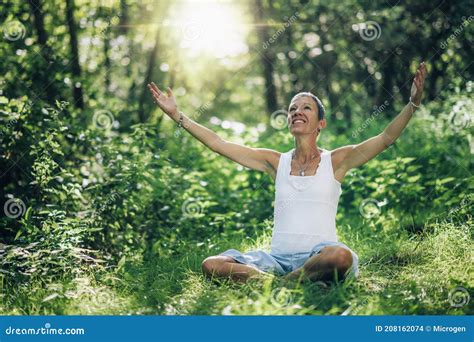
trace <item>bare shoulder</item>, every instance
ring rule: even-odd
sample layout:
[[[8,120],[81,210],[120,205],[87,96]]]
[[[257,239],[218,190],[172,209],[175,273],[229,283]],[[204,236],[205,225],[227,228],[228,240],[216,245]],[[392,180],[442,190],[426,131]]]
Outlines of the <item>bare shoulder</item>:
[[[354,147],[354,145],[346,145],[348,146],[343,146],[330,151],[331,155],[332,166],[334,174],[336,180],[342,183],[344,177],[348,170],[344,163],[348,154]]]

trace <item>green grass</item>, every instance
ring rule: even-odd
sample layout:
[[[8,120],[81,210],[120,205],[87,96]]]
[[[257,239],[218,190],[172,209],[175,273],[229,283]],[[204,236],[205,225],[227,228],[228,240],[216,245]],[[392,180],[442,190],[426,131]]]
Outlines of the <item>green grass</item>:
[[[254,239],[246,238],[241,232],[213,239],[207,244],[188,243],[184,249],[175,255],[161,256],[151,253],[127,259],[120,267],[87,269],[73,276],[47,283],[34,279],[22,286],[12,286],[4,276],[1,282],[3,299],[0,305],[0,314],[112,314],[195,315],[376,315],[448,314],[457,315],[474,313],[472,300],[459,307],[453,306],[448,298],[451,291],[456,302],[462,300],[463,293],[454,289],[462,287],[472,294],[474,282],[472,265],[474,250],[472,240],[473,225],[470,216],[462,223],[447,220],[426,225],[422,234],[413,235],[403,230],[392,228],[384,229],[362,230],[360,226],[343,225],[339,232],[342,241],[346,243],[358,253],[360,260],[360,277],[355,281],[329,285],[306,282],[300,285],[294,283],[284,284],[279,277],[253,281],[247,284],[238,284],[227,281],[212,281],[205,279],[201,273],[201,262],[206,256],[216,254],[228,248],[244,250],[268,247],[270,237],[268,232]],[[363,236],[360,231],[369,231]]]

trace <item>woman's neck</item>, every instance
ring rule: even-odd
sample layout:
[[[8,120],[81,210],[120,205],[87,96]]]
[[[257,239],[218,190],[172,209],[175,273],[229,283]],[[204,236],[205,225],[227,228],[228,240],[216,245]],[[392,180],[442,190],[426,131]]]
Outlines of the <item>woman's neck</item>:
[[[312,137],[296,137],[295,155],[295,159],[296,158],[304,163],[309,160],[314,158],[315,154],[317,156],[320,152],[316,140]]]

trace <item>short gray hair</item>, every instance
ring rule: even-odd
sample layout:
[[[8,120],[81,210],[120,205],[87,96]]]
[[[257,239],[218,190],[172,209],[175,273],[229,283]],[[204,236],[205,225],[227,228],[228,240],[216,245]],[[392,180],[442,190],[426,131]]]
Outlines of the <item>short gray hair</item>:
[[[325,118],[325,109],[321,101],[317,96],[310,92],[299,92],[301,93],[297,93],[291,100],[291,102],[296,98],[301,96],[305,96],[310,97],[314,100],[317,106],[318,110],[318,116],[319,120],[321,120]]]

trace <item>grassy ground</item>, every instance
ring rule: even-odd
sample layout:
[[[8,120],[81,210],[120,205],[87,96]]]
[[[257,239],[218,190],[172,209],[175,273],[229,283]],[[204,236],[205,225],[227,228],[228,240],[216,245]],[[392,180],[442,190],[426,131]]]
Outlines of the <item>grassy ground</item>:
[[[301,315],[305,314],[328,315],[353,315],[474,314],[472,299],[467,303],[474,286],[473,268],[474,250],[472,240],[473,225],[471,219],[463,223],[447,220],[426,225],[422,234],[412,235],[402,230],[363,230],[359,227],[346,225],[339,232],[341,239],[358,253],[360,260],[360,275],[359,280],[330,285],[307,283],[301,285],[285,284],[278,278],[254,281],[244,285],[228,282],[212,282],[202,277],[200,263],[206,256],[216,254],[228,248],[244,250],[268,247],[270,234],[265,234],[254,240],[238,234],[220,238],[205,245],[193,243],[188,244],[185,251],[173,256],[166,256],[153,254],[127,259],[116,267],[82,271],[75,275],[52,283],[45,283],[38,279],[26,285],[14,287],[8,286],[6,278],[0,278],[3,299],[0,303],[0,314],[119,314],[198,315]],[[359,231],[369,231],[363,236]]]

